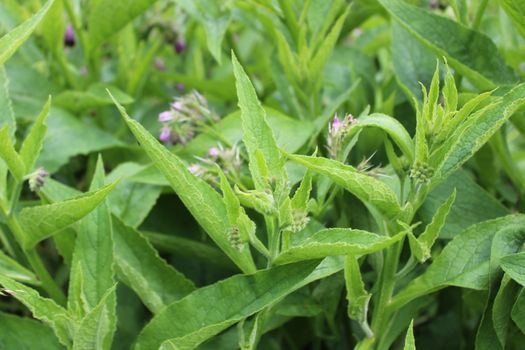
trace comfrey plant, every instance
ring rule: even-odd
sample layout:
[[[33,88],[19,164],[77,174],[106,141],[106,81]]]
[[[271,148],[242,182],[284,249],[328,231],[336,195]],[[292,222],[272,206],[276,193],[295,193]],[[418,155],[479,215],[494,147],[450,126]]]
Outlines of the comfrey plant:
[[[0,2],[0,30],[9,32],[0,38],[0,349],[226,349],[360,349],[522,349],[525,339],[525,200],[523,108],[525,104],[523,7],[520,1],[405,1],[401,0],[247,1],[46,0],[20,5],[12,1]]]

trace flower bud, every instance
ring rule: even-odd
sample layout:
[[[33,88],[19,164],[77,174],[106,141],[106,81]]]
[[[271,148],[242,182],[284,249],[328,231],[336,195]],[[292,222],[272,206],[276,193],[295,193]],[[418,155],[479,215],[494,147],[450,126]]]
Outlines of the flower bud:
[[[75,39],[75,35],[73,27],[69,24],[66,28],[64,35],[64,42],[65,46],[71,47],[75,46],[76,41]]]
[[[29,176],[28,181],[30,189],[33,192],[37,192],[41,189],[44,184],[45,180],[49,175],[49,174],[45,169],[41,167],[31,174]]]
[[[167,126],[164,126],[161,130],[160,136],[159,137],[160,141],[164,142],[168,142],[170,140],[171,136],[171,127]]]

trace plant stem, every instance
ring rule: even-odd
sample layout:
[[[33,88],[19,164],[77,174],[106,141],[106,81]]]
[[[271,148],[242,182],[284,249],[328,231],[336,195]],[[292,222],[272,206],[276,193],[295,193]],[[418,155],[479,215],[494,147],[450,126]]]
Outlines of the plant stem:
[[[478,30],[481,24],[481,21],[486,8],[488,3],[488,0],[481,0],[477,8],[474,20],[472,25],[472,29],[474,30]]]
[[[57,302],[63,306],[66,302],[66,298],[63,292],[56,283],[45,267],[40,257],[37,253],[35,248],[27,248],[22,244],[24,235],[23,230],[15,216],[11,215],[7,217],[7,225],[12,232],[16,239],[22,247],[24,253],[27,258],[30,265],[42,283],[43,289]]]

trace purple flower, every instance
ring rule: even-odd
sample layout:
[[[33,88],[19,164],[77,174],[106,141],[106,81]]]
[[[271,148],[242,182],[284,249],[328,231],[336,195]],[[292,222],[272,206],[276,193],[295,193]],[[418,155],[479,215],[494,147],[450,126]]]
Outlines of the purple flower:
[[[198,173],[200,169],[200,166],[197,164],[190,164],[192,165],[188,166],[188,171],[189,169],[190,173],[194,174],[194,175]]]
[[[178,111],[181,111],[184,107],[184,103],[181,101],[177,101],[179,100],[175,101],[171,104],[171,106],[172,108]]]
[[[185,90],[185,85],[181,83],[177,83],[179,84],[176,84],[176,88],[177,90],[182,92],[183,91]]]
[[[65,46],[71,47],[75,46],[75,35],[73,27],[69,24],[66,28],[64,35],[64,42]]]
[[[166,70],[166,66],[164,61],[160,58],[156,58],[154,61],[154,65],[156,69],[160,71],[164,71]]]
[[[216,147],[211,147],[208,151],[208,156],[215,159],[216,158],[219,156],[220,152],[220,150]]]
[[[177,54],[180,54],[185,50],[186,46],[185,42],[183,40],[179,39],[174,44],[174,48]]]
[[[158,119],[161,122],[166,122],[170,121],[174,119],[173,113],[170,111],[164,111],[160,113]]]
[[[336,116],[333,119],[331,124],[329,128],[329,132],[332,134],[336,133],[341,129],[342,125],[341,121],[339,119],[336,114]]]
[[[162,129],[159,137],[160,141],[165,142],[169,141],[171,136],[171,128],[168,126],[164,126]]]

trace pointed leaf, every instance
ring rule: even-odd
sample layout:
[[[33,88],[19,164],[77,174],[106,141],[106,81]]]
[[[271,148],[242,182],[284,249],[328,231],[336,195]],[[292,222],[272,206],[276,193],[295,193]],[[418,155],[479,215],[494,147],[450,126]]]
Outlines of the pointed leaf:
[[[27,172],[31,172],[41,151],[47,131],[47,127],[45,121],[49,113],[51,102],[51,97],[49,97],[40,114],[34,123],[29,133],[22,144],[20,151],[20,156],[25,165]]]
[[[161,144],[141,125],[129,117],[123,107],[114,100],[114,101],[126,123],[160,172],[164,175],[174,190],[191,213],[218,246],[246,273],[255,272],[255,267],[249,252],[240,252],[231,245],[227,238],[228,226],[226,209],[219,194],[208,184],[201,179],[191,174],[182,161],[174,154],[169,151]]]
[[[334,160],[324,158],[287,154],[288,158],[302,165],[315,172],[323,175],[329,178],[337,184],[350,192],[366,204],[372,205],[388,218],[393,218],[401,213],[401,209],[397,200],[395,193],[385,184],[368,175],[361,173],[354,168]]]
[[[391,237],[378,235],[370,232],[360,230],[339,228],[332,228],[319,231],[303,240],[298,243],[292,243],[288,249],[282,252],[275,260],[275,264],[285,264],[303,260],[318,259],[328,256],[332,256],[352,254],[358,255],[371,253],[385,248],[389,246],[403,238],[404,233]]]
[[[5,126],[0,129],[0,157],[5,163],[15,179],[19,182],[21,182],[26,172],[26,169],[24,163],[19,155],[16,151],[12,142],[13,141],[9,135],[8,127]]]
[[[412,320],[406,334],[405,341],[404,350],[416,350],[415,343],[415,341],[413,331],[413,320]]]
[[[20,282],[30,283],[31,284],[36,285],[40,283],[34,273],[30,271],[23,266],[18,262],[8,256],[0,250],[0,274],[8,277]]]
[[[42,20],[50,8],[53,4],[55,0],[48,0],[40,9],[36,14],[0,38],[0,65],[3,65],[28,38]]]
[[[117,184],[116,182],[103,187],[99,190],[89,192],[68,200],[51,204],[25,208],[19,213],[19,219],[25,235],[22,244],[28,248],[34,247],[40,241],[47,238],[60,230],[65,228],[83,218],[99,205]]]

